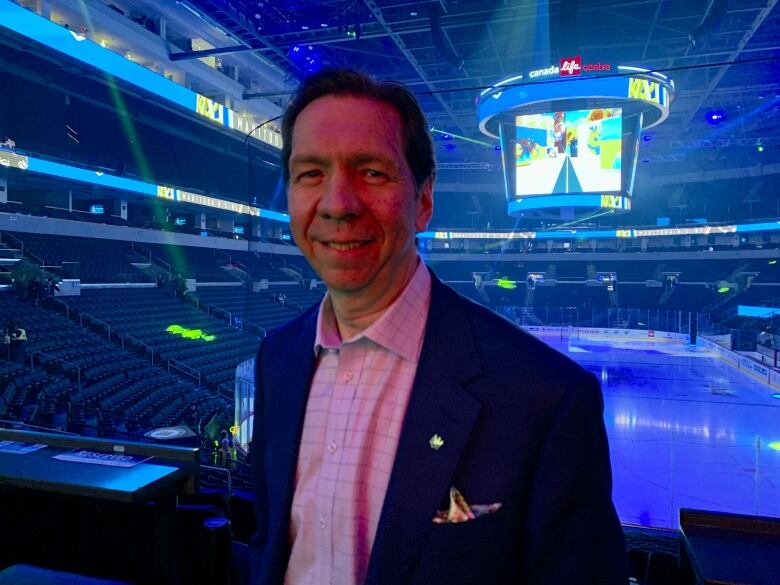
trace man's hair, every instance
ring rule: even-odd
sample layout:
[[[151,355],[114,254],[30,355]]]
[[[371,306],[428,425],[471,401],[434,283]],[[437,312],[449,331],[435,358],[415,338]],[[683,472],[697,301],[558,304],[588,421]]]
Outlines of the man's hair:
[[[292,138],[295,122],[304,108],[317,99],[327,96],[346,96],[367,98],[393,107],[399,115],[401,121],[406,161],[414,177],[417,187],[421,186],[426,179],[435,177],[436,166],[432,142],[424,115],[415,97],[407,87],[397,82],[377,80],[366,74],[348,69],[332,69],[325,69],[306,78],[295,92],[282,120],[282,165],[285,184],[289,183],[289,163],[292,147]]]

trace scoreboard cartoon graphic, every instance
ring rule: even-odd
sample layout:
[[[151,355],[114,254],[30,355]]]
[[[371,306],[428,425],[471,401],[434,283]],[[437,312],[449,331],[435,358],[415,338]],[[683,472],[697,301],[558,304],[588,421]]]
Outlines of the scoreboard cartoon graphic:
[[[622,112],[620,108],[599,108],[599,109],[565,111],[549,113],[520,115],[516,117],[515,167],[516,196],[526,196],[621,191],[622,130]]]

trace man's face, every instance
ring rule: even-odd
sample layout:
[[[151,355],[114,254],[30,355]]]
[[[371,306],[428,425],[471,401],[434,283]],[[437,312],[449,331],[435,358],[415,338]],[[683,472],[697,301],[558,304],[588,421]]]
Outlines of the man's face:
[[[288,201],[292,234],[301,251],[331,291],[359,295],[370,301],[397,295],[411,276],[416,266],[415,233],[425,229],[432,213],[432,183],[430,178],[418,189],[405,158],[400,116],[390,105],[364,98],[347,96],[325,96],[312,102],[299,114],[293,130]]]

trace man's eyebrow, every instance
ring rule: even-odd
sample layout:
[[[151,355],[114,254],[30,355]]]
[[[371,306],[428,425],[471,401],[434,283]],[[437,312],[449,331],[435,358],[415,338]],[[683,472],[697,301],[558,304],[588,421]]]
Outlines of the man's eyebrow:
[[[350,165],[355,167],[372,163],[380,163],[394,169],[400,168],[397,162],[394,158],[370,153],[358,153],[347,158]]]
[[[316,165],[325,166],[328,164],[326,160],[319,156],[312,154],[302,154],[291,157],[289,165],[302,164],[312,164]]]

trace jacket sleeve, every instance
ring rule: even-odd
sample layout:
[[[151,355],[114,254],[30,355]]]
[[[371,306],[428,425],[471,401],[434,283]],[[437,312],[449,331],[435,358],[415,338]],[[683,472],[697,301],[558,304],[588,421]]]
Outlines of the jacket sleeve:
[[[523,578],[518,581],[529,585],[587,583],[606,585],[625,585],[628,581],[625,542],[611,496],[612,480],[608,446],[603,416],[603,396],[597,380],[590,374],[584,374],[564,392],[542,445],[534,478],[529,511],[529,518],[523,540]]]

